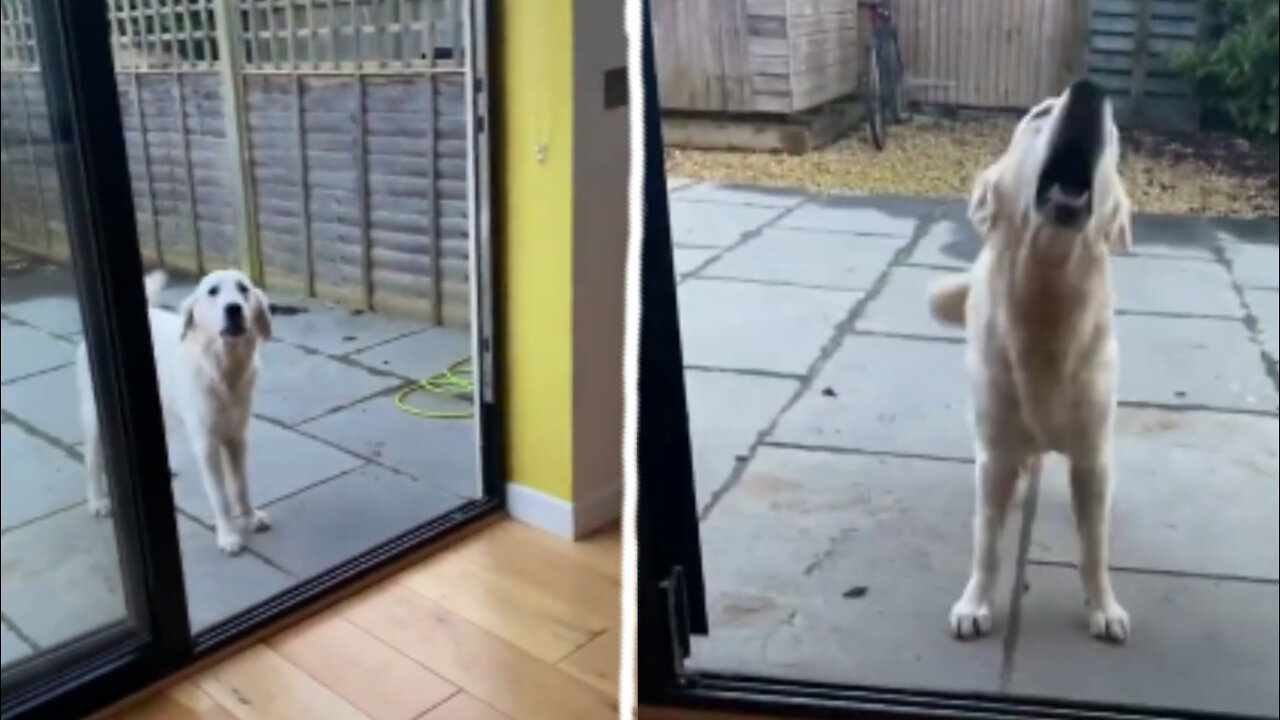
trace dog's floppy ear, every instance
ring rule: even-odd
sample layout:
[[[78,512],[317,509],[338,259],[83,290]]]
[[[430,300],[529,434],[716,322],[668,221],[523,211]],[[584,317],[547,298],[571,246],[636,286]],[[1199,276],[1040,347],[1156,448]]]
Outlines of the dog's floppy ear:
[[[264,291],[256,287],[251,290],[252,299],[250,313],[252,326],[255,332],[261,340],[269,340],[272,336],[272,321],[269,300]]]
[[[1129,252],[1132,248],[1132,207],[1131,202],[1121,182],[1117,178],[1113,191],[1115,199],[1108,211],[1102,231],[1104,240],[1108,248],[1114,252]]]
[[[180,335],[180,339],[184,339],[195,324],[195,320],[194,307],[199,295],[198,288],[183,299],[178,308],[178,313],[182,320],[182,329]]]
[[[998,180],[1000,168],[999,162],[985,169],[975,177],[971,191],[968,207],[968,216],[984,242],[989,234],[994,230],[997,220],[1000,202]]]

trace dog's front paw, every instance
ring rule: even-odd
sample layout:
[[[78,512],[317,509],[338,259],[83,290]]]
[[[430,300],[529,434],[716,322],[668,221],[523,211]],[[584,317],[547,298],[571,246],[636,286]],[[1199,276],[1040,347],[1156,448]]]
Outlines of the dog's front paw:
[[[87,506],[90,513],[93,517],[100,518],[106,518],[110,516],[112,512],[112,504],[110,499],[105,497],[90,497],[87,502]]]
[[[983,601],[974,601],[967,598],[963,598],[952,606],[949,617],[951,632],[955,638],[965,640],[977,638],[988,633],[993,626],[993,622],[990,604]]]
[[[240,533],[231,527],[219,527],[216,532],[217,545],[221,551],[230,556],[234,556],[240,554],[244,548],[244,540]]]
[[[255,509],[251,513],[247,520],[247,526],[252,532],[259,533],[267,531],[272,527],[270,515],[266,512],[262,510]]]
[[[1089,612],[1089,625],[1091,635],[1100,640],[1120,644],[1126,643],[1130,635],[1130,619],[1126,610],[1117,603],[1113,602],[1101,608],[1091,608]]]

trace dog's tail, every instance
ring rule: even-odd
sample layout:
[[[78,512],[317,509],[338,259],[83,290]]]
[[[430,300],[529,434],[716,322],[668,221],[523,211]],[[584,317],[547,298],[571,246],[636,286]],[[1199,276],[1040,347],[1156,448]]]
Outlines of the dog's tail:
[[[162,269],[158,269],[147,273],[144,277],[144,288],[148,305],[155,305],[157,301],[160,292],[167,284],[169,278],[166,272]]]
[[[970,285],[970,276],[966,273],[955,273],[935,279],[929,286],[929,296],[931,315],[941,323],[964,327],[966,308]]]

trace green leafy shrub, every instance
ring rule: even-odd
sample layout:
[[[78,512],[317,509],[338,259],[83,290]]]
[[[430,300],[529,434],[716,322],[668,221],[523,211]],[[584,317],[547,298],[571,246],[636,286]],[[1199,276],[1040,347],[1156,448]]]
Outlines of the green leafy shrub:
[[[1193,51],[1180,54],[1174,58],[1174,66],[1193,81],[1206,104],[1222,108],[1240,133],[1253,136],[1276,136],[1280,122],[1280,2],[1276,0],[1212,0],[1211,7],[1216,21],[1212,39]]]

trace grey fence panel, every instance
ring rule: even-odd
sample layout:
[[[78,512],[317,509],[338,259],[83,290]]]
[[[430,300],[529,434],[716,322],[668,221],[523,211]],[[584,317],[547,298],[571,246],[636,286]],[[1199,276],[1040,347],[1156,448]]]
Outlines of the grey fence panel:
[[[469,94],[465,86],[464,0],[106,0],[112,20],[117,83],[141,252],[149,263],[194,274],[259,258],[265,287],[450,325],[469,324],[469,158],[473,148],[467,125]],[[3,131],[4,241],[47,256],[66,257],[67,241],[42,86],[30,36],[29,0],[0,0],[4,8],[0,122]],[[238,27],[224,34],[215,25],[218,17],[239,18]],[[243,152],[229,129],[243,117]],[[237,207],[248,209],[247,237],[240,234]],[[218,46],[237,48],[231,63]]]
[[[1192,48],[1200,38],[1205,24],[1206,0],[1090,0],[1089,30],[1083,50],[1088,74],[1106,89],[1112,97],[1118,121],[1124,124],[1189,130],[1199,127],[1200,105],[1193,88],[1171,65],[1171,59],[1178,52]]]

